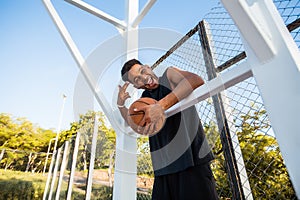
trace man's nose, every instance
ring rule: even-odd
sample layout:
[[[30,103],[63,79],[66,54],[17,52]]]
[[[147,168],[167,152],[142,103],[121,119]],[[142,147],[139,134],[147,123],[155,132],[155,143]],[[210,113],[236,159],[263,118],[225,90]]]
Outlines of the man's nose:
[[[147,81],[147,75],[143,75],[142,78],[143,83],[146,83]]]

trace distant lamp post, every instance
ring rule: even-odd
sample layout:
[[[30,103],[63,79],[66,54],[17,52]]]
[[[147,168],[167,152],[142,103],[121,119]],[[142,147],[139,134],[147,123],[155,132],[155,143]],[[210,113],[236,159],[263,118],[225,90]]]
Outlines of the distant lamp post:
[[[43,200],[46,200],[46,198],[50,181],[52,174],[52,170],[54,162],[54,155],[55,157],[57,150],[56,152],[58,141],[59,135],[61,127],[63,116],[64,107],[66,98],[67,97],[64,93],[63,95],[63,103],[61,109],[59,120],[57,131],[55,139],[55,142],[52,155],[51,163],[49,169],[48,175],[45,187],[43,196]],[[50,197],[51,195],[51,188],[50,190]],[[49,145],[50,147],[50,144]]]

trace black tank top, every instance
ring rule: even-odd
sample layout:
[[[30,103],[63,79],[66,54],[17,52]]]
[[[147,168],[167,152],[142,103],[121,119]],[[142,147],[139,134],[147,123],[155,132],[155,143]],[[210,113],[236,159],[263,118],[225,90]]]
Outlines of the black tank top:
[[[213,159],[213,155],[205,137],[204,131],[197,112],[195,106],[192,106],[174,115],[167,118],[164,127],[156,135],[149,137],[150,148],[153,167],[155,176],[159,176],[179,172],[184,170],[189,167],[206,163]],[[153,90],[146,90],[142,93],[142,97],[150,97],[159,100],[168,95],[171,91],[170,83],[167,77],[167,69],[159,80],[159,87]]]

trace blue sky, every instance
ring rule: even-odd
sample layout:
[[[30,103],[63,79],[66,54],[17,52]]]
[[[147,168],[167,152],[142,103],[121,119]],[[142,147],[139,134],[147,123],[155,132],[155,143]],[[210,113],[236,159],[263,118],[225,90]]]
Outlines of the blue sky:
[[[1,97],[0,106],[0,113],[8,113],[15,117],[24,117],[40,127],[47,129],[56,129],[58,125],[63,100],[62,96],[64,93],[67,97],[65,103],[61,129],[68,129],[71,122],[75,121],[73,110],[73,96],[75,83],[79,72],[78,68],[68,49],[64,43],[41,0],[0,0],[0,57],[1,61],[0,72]],[[184,34],[192,28],[217,4],[217,0],[209,1],[190,0],[184,1],[174,1],[158,0],[140,24],[140,28],[151,27],[170,29]],[[117,29],[112,25],[62,0],[52,0],[54,5],[77,45],[82,55],[85,57],[100,44],[118,33]],[[123,21],[125,12],[125,5],[123,0],[87,0],[84,1]],[[140,0],[140,9],[144,6],[147,0]],[[155,61],[157,58],[148,58]]]

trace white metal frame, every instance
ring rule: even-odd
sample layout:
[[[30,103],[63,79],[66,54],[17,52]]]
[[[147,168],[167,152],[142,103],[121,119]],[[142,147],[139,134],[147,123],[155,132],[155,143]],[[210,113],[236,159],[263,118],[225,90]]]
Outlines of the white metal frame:
[[[207,98],[253,75],[257,82],[268,113],[294,187],[298,196],[300,193],[300,172],[298,168],[300,161],[297,151],[300,144],[300,127],[296,125],[299,123],[300,115],[300,76],[299,72],[300,66],[300,58],[299,50],[285,26],[276,8],[271,0],[254,0],[250,1],[236,0],[221,0],[224,6],[235,22],[241,33],[245,47],[247,56],[247,60],[235,68],[215,78],[196,90],[188,97],[179,104],[173,107],[167,111],[167,116],[172,115],[181,110]],[[136,139],[125,134],[119,134],[117,141],[115,176],[113,198],[123,200],[136,199]],[[125,22],[117,19],[79,0],[67,0],[67,1],[96,16],[116,26],[124,35],[125,44],[128,53],[126,59],[137,57],[138,37],[137,33],[138,25],[143,18],[155,2],[155,0],[149,0],[139,15],[138,10],[138,0],[126,0],[126,17]],[[101,107],[113,126],[118,131],[116,123],[111,115],[111,107],[107,102],[103,94],[95,91],[96,86],[96,82],[90,74],[82,56],[53,6],[50,0],[43,0],[43,1],[60,33],[86,79],[96,98]]]
[[[80,0],[65,0],[76,6],[114,25],[120,32],[124,34],[124,43],[127,50],[126,60],[138,57],[138,25],[154,4],[156,0],[149,0],[139,14],[138,10],[139,4],[139,0],[126,0],[126,17],[125,22],[113,17],[106,13]],[[136,199],[136,160],[137,162],[136,153],[136,138],[125,134],[116,134],[118,135],[117,139],[115,168],[114,185],[113,198],[120,200]],[[96,81],[90,72],[88,67],[86,64],[84,59],[68,31],[50,0],[43,0],[43,2],[54,22],[77,64],[85,78],[90,88],[93,92],[100,106],[112,125],[116,129],[116,133],[123,131],[119,129],[117,123],[112,115],[113,111],[107,100],[101,91],[96,91],[97,85]]]
[[[94,120],[94,128],[92,137],[91,152],[90,158],[89,171],[87,180],[86,193],[85,199],[89,199],[91,198],[92,186],[93,178],[94,166],[96,151],[97,141],[98,131],[98,127],[99,127],[97,115],[95,115]]]
[[[299,124],[300,114],[300,53],[298,48],[291,35],[285,25],[272,0],[254,0],[250,1],[238,0],[221,0],[224,6],[233,19],[241,34],[247,55],[247,60],[235,68],[227,72],[208,82],[203,86],[194,91],[192,95],[187,98],[178,105],[169,110],[168,115],[172,115],[182,109],[188,107],[233,85],[251,76],[255,78],[261,94],[282,154],[294,188],[299,199],[300,192],[300,173],[299,169],[300,161],[299,155],[300,137],[300,128]]]
[[[298,154],[300,143],[300,129],[299,125],[300,113],[300,53],[298,48],[291,35],[287,29],[277,9],[272,0],[262,0],[244,1],[240,0],[236,1],[222,0],[224,6],[235,22],[243,37],[248,62],[250,66],[259,89],[267,111],[289,174],[298,198],[300,194],[300,172],[299,170],[300,158]]]

